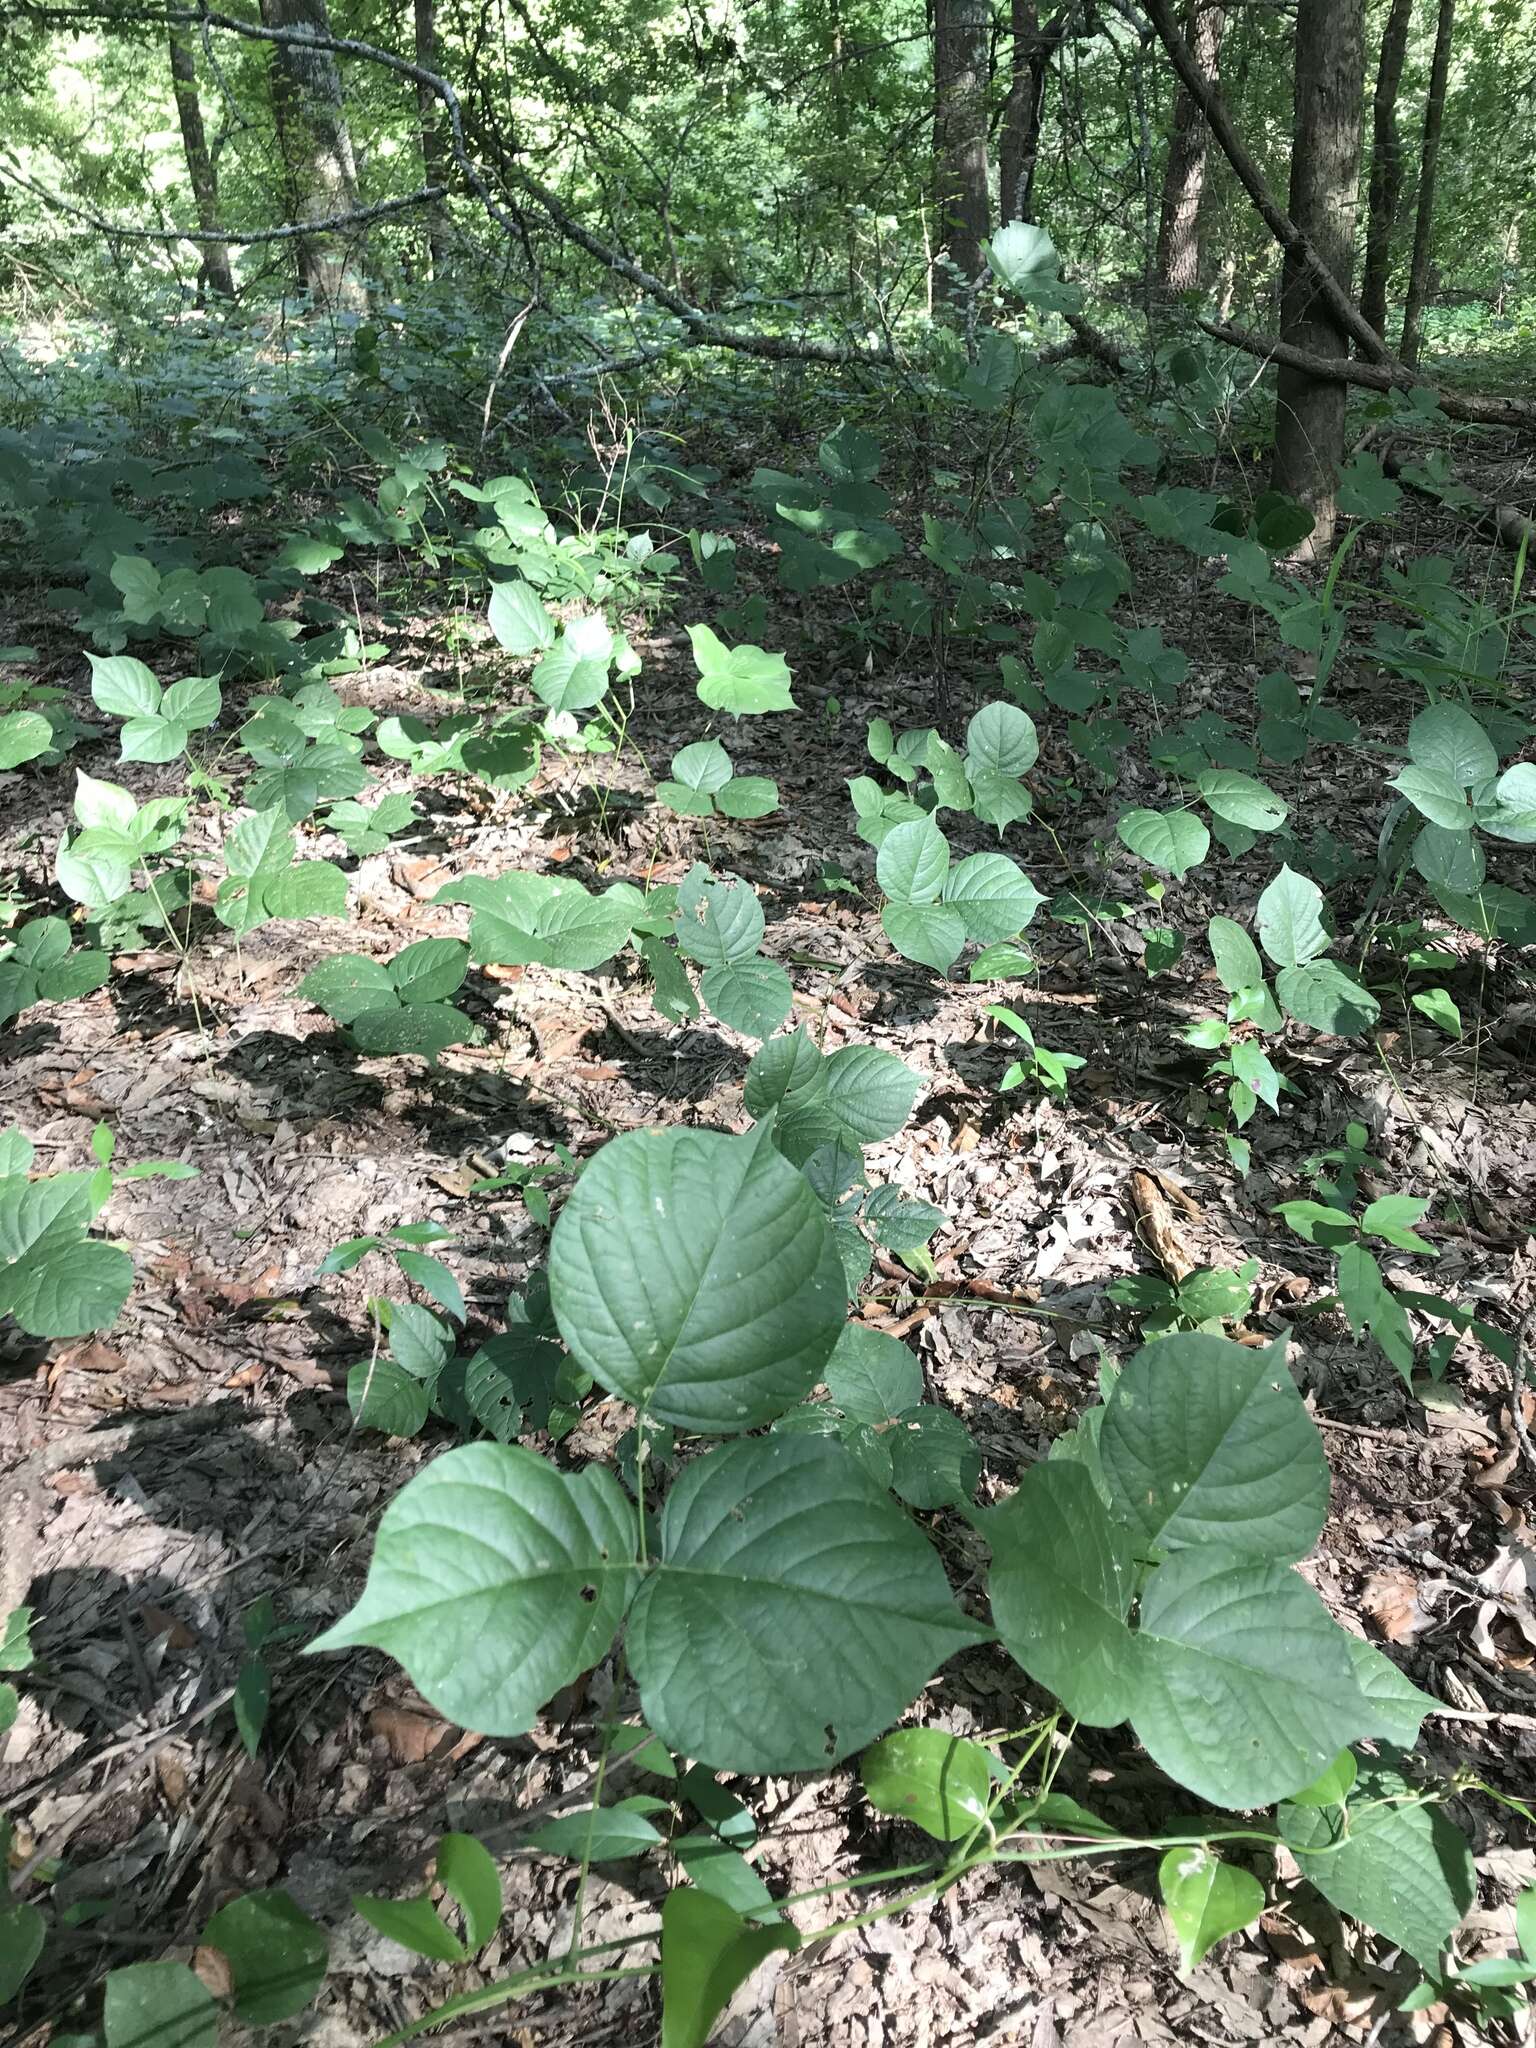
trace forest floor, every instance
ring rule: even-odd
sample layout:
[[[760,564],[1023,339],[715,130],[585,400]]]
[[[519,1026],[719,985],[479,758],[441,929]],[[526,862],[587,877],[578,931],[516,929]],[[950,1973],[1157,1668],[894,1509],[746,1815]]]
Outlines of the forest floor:
[[[474,1321],[495,1322],[544,1244],[516,1195],[471,1197],[470,1182],[504,1162],[588,1154],[614,1132],[677,1121],[738,1128],[748,1042],[708,1023],[666,1026],[638,983],[509,968],[475,1009],[487,1042],[418,1063],[360,1059],[293,991],[304,969],[339,946],[384,956],[466,919],[432,897],[451,877],[550,864],[586,882],[679,878],[697,857],[752,881],[768,915],[767,951],[793,967],[797,1011],[824,1043],[885,1046],[925,1076],[912,1126],[869,1164],[946,1213],[932,1286],[884,1265],[861,1313],[915,1346],[933,1399],[964,1418],[984,1455],[983,1499],[1005,1490],[1094,1397],[1100,1352],[1131,1349],[1134,1325],[1103,1290],[1174,1241],[1197,1266],[1261,1262],[1249,1334],[1282,1332],[1334,1466],[1332,1514],[1308,1575],[1335,1612],[1466,1718],[1426,1724],[1430,1758],[1520,1795],[1536,1780],[1536,1535],[1504,1368],[1468,1337],[1428,1407],[1320,1301],[1326,1263],[1271,1213],[1351,1118],[1367,1124],[1389,1188],[1435,1196],[1433,1285],[1511,1330],[1536,1294],[1536,1005],[1517,983],[1451,982],[1474,1028],[1456,1045],[1389,1004],[1376,1046],[1313,1040],[1283,1062],[1300,1095],[1283,1118],[1257,1118],[1246,1182],[1201,1122],[1201,1060],[1179,1043],[1179,1025],[1218,1006],[1195,960],[1148,979],[1132,926],[1036,926],[1037,990],[1012,993],[1045,1044],[1083,1056],[1065,1104],[996,1089],[1011,1054],[982,1017],[984,994],[897,960],[879,930],[870,853],[849,831],[845,777],[862,770],[865,718],[959,727],[980,697],[879,656],[868,670],[829,667],[820,603],[773,599],[801,710],[731,737],[738,770],[776,776],[783,808],[756,824],[698,823],[658,811],[633,757],[550,763],[530,792],[485,800],[438,781],[412,844],[352,863],[337,842],[314,847],[354,869],[352,923],[271,924],[236,947],[215,929],[187,972],[170,950],[124,957],[101,993],[13,1030],[0,1076],[0,1124],[19,1123],[49,1170],[82,1165],[101,1119],[126,1159],[176,1156],[201,1177],[126,1184],[108,1222],[135,1249],[139,1285],[107,1337],[14,1351],[0,1371],[0,1466],[45,1454],[5,1539],[9,1574],[31,1579],[39,1663],[0,1773],[21,1850],[70,1855],[55,1902],[117,1901],[51,1950],[61,2000],[109,1966],[178,1948],[233,1888],[278,1884],[333,1929],[332,1973],[301,2038],[347,2048],[406,2023],[448,1992],[564,1949],[577,1911],[572,1865],[508,1846],[531,1812],[584,1782],[607,1672],[561,1696],[527,1738],[491,1741],[446,1725],[378,1655],[307,1661],[300,1645],[356,1597],[381,1509],[436,1445],[354,1432],[342,1389],[369,1342],[366,1271],[315,1279],[332,1244],[409,1219],[444,1222]],[[989,1872],[942,1899],[769,1966],[748,1982],[719,2038],[737,2048],[927,2048],[927,2044],[1426,2041],[1438,2016],[1396,2017],[1404,1975],[1295,1880],[1273,1910],[1181,1981],[1147,1857]],[[450,1826],[502,1849],[509,1911],[477,1969],[424,1964],[346,1912],[351,1893],[409,1889]],[[869,1814],[848,1771],[766,1785],[756,1864],[774,1889],[803,1889],[904,1860],[917,1839]],[[1185,709],[1225,708],[1244,731],[1255,678],[1273,664],[1244,609],[1213,594],[1213,568],[1148,561],[1137,600],[1193,657]],[[645,1982],[527,2001],[481,2022],[476,2038],[530,2044],[653,2039],[654,1990]],[[655,774],[700,725],[685,638],[670,622],[636,633],[646,663],[631,734]],[[1034,1711],[1019,1669],[986,1648],[951,1662],[913,1712],[962,1733],[1018,1726]],[[1045,892],[1072,887],[1094,839],[1129,896],[1135,865],[1114,845],[1112,798],[1087,793],[1078,809],[1014,830],[1008,845]],[[1125,1827],[1147,1826],[1167,1787],[1127,1762],[1124,1737],[1080,1732],[1059,1783]],[[380,714],[442,708],[439,623],[427,612],[342,693]],[[1472,1927],[1505,1927],[1513,1894],[1536,1879],[1536,1833],[1477,1799],[1457,1804],[1484,1873]],[[265,1595],[293,1637],[275,1648],[268,1738],[249,1761],[226,1704],[245,1651],[241,1616]],[[1378,821],[1350,756],[1310,760],[1306,819],[1372,862]],[[6,839],[42,872],[66,820],[70,772],[8,784]],[[610,1863],[586,1887],[584,1938],[615,1938],[654,1916],[658,1878]],[[1345,660],[1338,697],[1371,737],[1401,739],[1401,704],[1367,663]],[[1178,904],[1186,928],[1243,895],[1240,862],[1191,875]],[[106,744],[78,757],[143,796],[177,789],[179,770],[118,766]],[[77,1433],[127,1416],[152,1418],[117,1456],[93,1464]],[[611,1450],[618,1409],[595,1399],[564,1454]],[[930,1518],[960,1578],[975,1567],[957,1517]],[[56,625],[22,610],[0,632],[49,649]],[[44,680],[81,689],[79,655],[60,646]],[[861,894],[825,890],[825,861],[844,865]],[[364,579],[337,596],[370,623]]]

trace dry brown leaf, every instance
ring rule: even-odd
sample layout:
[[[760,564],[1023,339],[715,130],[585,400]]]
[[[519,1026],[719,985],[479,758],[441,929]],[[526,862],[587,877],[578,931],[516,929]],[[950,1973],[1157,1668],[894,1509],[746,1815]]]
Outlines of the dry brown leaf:
[[[1405,1572],[1387,1572],[1373,1575],[1366,1583],[1361,1596],[1361,1608],[1390,1642],[1409,1642],[1427,1623],[1429,1618],[1419,1601],[1417,1583]]]
[[[450,1725],[435,1717],[394,1705],[379,1705],[368,1714],[369,1733],[383,1740],[392,1762],[404,1765],[424,1762],[437,1753],[454,1733]]]
[[[139,1608],[139,1615],[151,1639],[165,1636],[169,1649],[186,1650],[195,1646],[197,1638],[193,1630],[183,1621],[158,1606],[147,1604]]]
[[[1187,1249],[1176,1227],[1171,1207],[1158,1181],[1149,1174],[1138,1170],[1131,1174],[1128,1185],[1130,1200],[1136,1219],[1136,1236],[1156,1257],[1170,1282],[1177,1285],[1197,1268],[1198,1262]]]

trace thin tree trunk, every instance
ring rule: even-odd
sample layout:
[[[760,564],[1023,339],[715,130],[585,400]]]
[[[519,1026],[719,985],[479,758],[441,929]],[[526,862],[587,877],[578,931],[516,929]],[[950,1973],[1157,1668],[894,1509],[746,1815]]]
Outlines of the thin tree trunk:
[[[1366,248],[1361,297],[1361,313],[1379,335],[1385,334],[1391,246],[1401,206],[1402,184],[1402,151],[1396,109],[1414,0],[1394,0],[1382,38],[1373,102],[1373,147],[1369,186]]]
[[[988,0],[934,0],[934,148],[938,245],[967,285],[976,279],[983,267],[982,244],[990,230],[987,104],[987,47],[990,19]],[[947,295],[964,297],[964,286],[950,282]]]
[[[1411,368],[1417,364],[1421,344],[1423,312],[1428,290],[1436,182],[1454,22],[1455,0],[1440,0],[1430,81],[1425,110],[1422,151],[1414,238],[1399,355]]]
[[[1198,288],[1200,269],[1199,222],[1208,135],[1206,120],[1188,92],[1181,84],[1176,93],[1161,207],[1156,258],[1157,277],[1163,289],[1171,294]],[[1192,0],[1186,25],[1197,65],[1214,86],[1219,77],[1221,49],[1226,20],[1225,7]]]
[[[172,26],[167,34],[171,77],[198,226],[204,234],[215,234],[219,228],[217,174],[204,129],[198,90],[193,44],[184,30]],[[200,244],[199,299],[204,285],[225,298],[233,298],[234,286],[228,245],[212,241]]]
[[[1046,85],[1052,59],[1065,38],[1069,16],[1063,7],[1041,28],[1036,0],[1010,0],[1011,57],[1010,82],[1002,113],[999,136],[999,214],[1002,221],[1033,221],[1033,187],[1038,158]]]
[[[424,84],[417,85],[420,150],[425,185],[448,184],[451,160],[439,127],[443,111],[436,94]],[[413,0],[414,53],[418,65],[437,74],[441,71],[435,16],[435,0]],[[440,278],[446,267],[448,246],[447,221],[441,207],[434,205],[427,217],[428,248],[433,275]]]
[[[274,115],[287,178],[293,219],[297,222],[321,221],[356,210],[359,204],[356,165],[335,55],[327,48],[306,49],[298,42],[284,42],[273,47],[270,80]],[[354,232],[306,235],[296,239],[300,283],[318,310],[365,313],[368,307],[361,240]],[[260,0],[263,25],[325,38],[332,36],[326,0]]]
[[[1289,214],[1346,296],[1351,282],[1358,201],[1364,72],[1363,0],[1299,0],[1296,31],[1295,100]],[[1338,469],[1343,456],[1347,389],[1340,383],[1317,379],[1293,364],[1281,364],[1278,382],[1272,485],[1309,508],[1316,524],[1306,553],[1317,554],[1329,548],[1335,524]],[[1322,357],[1346,357],[1350,332],[1324,297],[1309,267],[1295,250],[1287,252],[1282,285],[1282,339],[1293,348]]]

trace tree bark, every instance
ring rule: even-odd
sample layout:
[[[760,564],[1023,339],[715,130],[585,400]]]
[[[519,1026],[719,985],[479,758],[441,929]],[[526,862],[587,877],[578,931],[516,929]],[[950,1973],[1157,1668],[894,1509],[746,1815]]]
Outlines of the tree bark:
[[[359,199],[355,159],[335,55],[328,45],[332,38],[326,0],[260,0],[263,25],[315,38],[315,48],[306,48],[301,40],[274,45],[270,76],[273,111],[288,184],[293,221],[319,221],[358,209]],[[354,234],[318,233],[297,238],[299,282],[319,311],[367,313],[368,305],[361,240]]]
[[[1189,291],[1198,287],[1200,256],[1199,221],[1208,134],[1206,119],[1182,83],[1176,93],[1162,199],[1156,258],[1157,278],[1167,293]],[[1219,77],[1221,48],[1226,20],[1225,7],[1191,0],[1186,27],[1196,64],[1213,86]]]
[[[1011,58],[1010,81],[1002,112],[999,136],[999,214],[1001,221],[1033,221],[1033,185],[1038,159],[1046,83],[1052,58],[1065,40],[1070,12],[1064,6],[1041,27],[1035,0],[1010,0]]]
[[[1299,0],[1296,31],[1295,106],[1289,202],[1289,216],[1320,258],[1342,294],[1348,295],[1352,272],[1360,165],[1364,69],[1363,0]],[[1338,469],[1344,454],[1346,387],[1340,382],[1316,378],[1293,363],[1282,363],[1278,376],[1272,485],[1311,510],[1315,529],[1305,552],[1316,555],[1330,548],[1335,522]],[[1282,285],[1282,340],[1295,350],[1327,358],[1348,355],[1350,331],[1320,290],[1312,269],[1296,250],[1287,250]]]
[[[185,30],[172,25],[168,33],[168,48],[172,83],[198,227],[205,234],[216,234],[219,229],[217,172],[206,138],[199,98],[193,45]],[[200,301],[205,286],[226,299],[234,297],[234,284],[228,246],[219,240],[201,243],[198,288]]]
[[[987,47],[990,22],[989,0],[933,0],[935,204],[937,221],[936,246],[960,275],[940,284],[941,293],[961,298],[983,268],[982,244],[990,230],[987,103]]]
[[[1421,163],[1414,238],[1399,355],[1411,367],[1417,364],[1422,337],[1423,312],[1428,290],[1436,181],[1454,23],[1455,0],[1440,0],[1430,81],[1425,109]]]
[[[1401,206],[1402,186],[1402,150],[1396,110],[1414,0],[1394,0],[1382,38],[1373,102],[1373,144],[1369,186],[1366,247],[1361,297],[1361,313],[1379,336],[1385,333],[1391,246]]]
[[[420,81],[416,87],[423,182],[428,185],[447,184],[450,178],[450,159],[440,129],[442,110],[436,95]],[[434,73],[441,70],[435,15],[435,0],[413,0],[414,55],[417,65]],[[448,247],[447,222],[444,212],[435,205],[427,218],[428,247],[433,277],[441,277],[446,267]]]

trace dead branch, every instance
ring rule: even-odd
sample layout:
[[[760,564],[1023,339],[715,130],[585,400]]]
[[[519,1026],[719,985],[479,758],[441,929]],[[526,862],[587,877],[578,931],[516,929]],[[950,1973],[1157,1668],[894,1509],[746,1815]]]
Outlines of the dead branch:
[[[1449,417],[1474,424],[1510,427],[1528,433],[1536,430],[1536,404],[1521,400],[1472,394],[1459,394],[1426,386],[1425,380],[1396,360],[1368,363],[1352,358],[1324,358],[1273,337],[1231,325],[1202,319],[1198,323],[1203,331],[1219,341],[1261,359],[1293,367],[1315,378],[1383,391],[1433,388],[1442,411]]]

